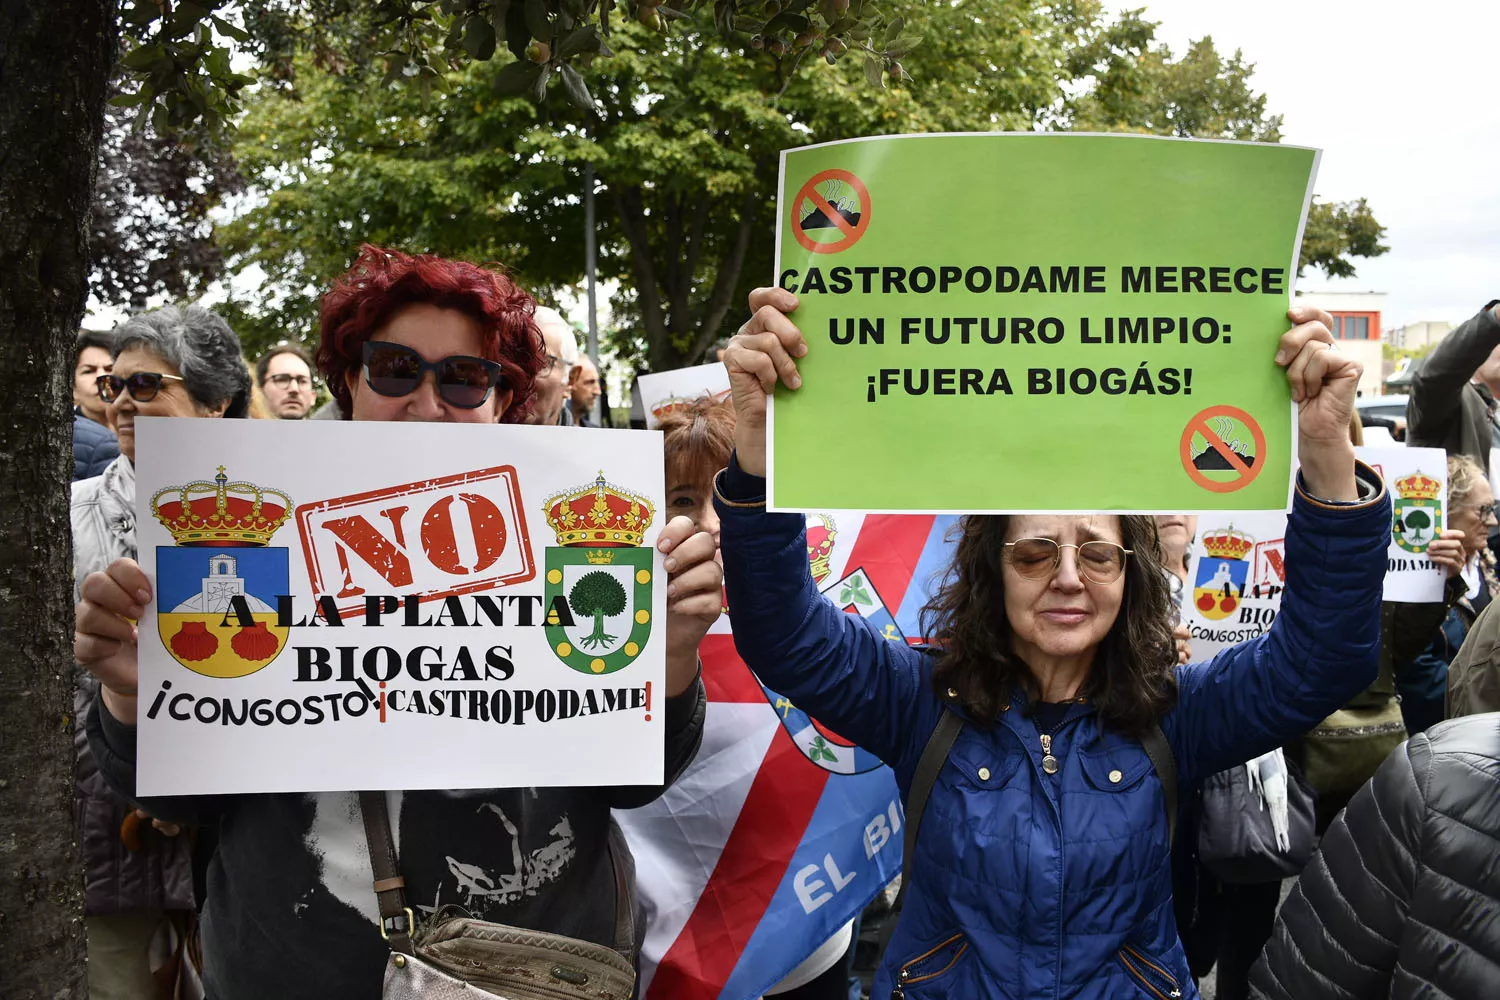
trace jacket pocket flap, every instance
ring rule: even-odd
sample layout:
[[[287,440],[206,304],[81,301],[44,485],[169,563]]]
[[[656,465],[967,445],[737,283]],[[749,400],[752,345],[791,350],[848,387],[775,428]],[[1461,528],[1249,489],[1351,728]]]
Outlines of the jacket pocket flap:
[[[1012,776],[1022,760],[1023,752],[1016,747],[998,747],[990,740],[960,740],[953,747],[948,761],[962,776],[964,783],[984,788],[997,788],[1003,786]],[[960,779],[950,777],[956,784]]]
[[[1096,753],[1080,753],[1082,768],[1090,784],[1097,789],[1110,792],[1124,791],[1137,785],[1146,774],[1152,771],[1152,764],[1143,752],[1138,755],[1121,753]]]

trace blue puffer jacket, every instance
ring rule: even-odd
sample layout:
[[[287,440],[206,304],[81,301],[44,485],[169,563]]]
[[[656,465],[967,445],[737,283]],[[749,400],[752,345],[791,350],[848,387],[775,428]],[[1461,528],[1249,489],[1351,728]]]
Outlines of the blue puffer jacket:
[[[119,454],[117,438],[109,429],[75,412],[73,428],[73,443],[75,466],[73,482],[100,476]]]
[[[1054,735],[1053,751],[1063,767],[1050,777],[1041,768],[1040,740],[1019,692],[994,728],[965,727],[931,795],[909,870],[910,886],[903,915],[874,983],[878,1000],[1069,998],[1196,998],[1172,909],[1167,823],[1162,787],[1140,742],[1102,729],[1089,704],[1075,704]],[[1270,750],[1307,731],[1375,679],[1380,637],[1380,602],[1391,516],[1383,487],[1362,505],[1328,506],[1298,492],[1286,531],[1286,583],[1281,612],[1268,634],[1179,671],[1179,705],[1161,720],[1186,784]],[[765,682],[834,729],[891,763],[904,796],[943,705],[932,684],[930,656],[882,638],[869,624],[821,599],[809,576],[801,515],[767,514],[754,494],[763,482],[733,468],[720,477],[721,546],[737,647],[746,662]],[[1380,482],[1362,468],[1362,481]]]

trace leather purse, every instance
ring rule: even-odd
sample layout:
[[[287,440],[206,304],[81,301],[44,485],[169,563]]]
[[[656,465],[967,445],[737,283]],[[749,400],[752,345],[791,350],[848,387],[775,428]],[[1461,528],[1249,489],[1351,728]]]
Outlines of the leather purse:
[[[359,796],[381,918],[381,932],[391,949],[383,984],[383,1000],[473,1000],[479,994],[515,1000],[629,1000],[636,986],[633,963],[617,949],[557,934],[530,930],[476,919],[457,906],[445,906],[420,924],[404,898],[404,881],[399,871],[384,792],[361,792]]]

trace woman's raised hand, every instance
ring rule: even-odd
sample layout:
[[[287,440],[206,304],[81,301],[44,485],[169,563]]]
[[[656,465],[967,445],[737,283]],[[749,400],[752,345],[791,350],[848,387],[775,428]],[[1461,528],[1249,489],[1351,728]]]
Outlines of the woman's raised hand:
[[[772,287],[755,289],[749,299],[752,315],[731,341],[722,359],[728,371],[736,417],[735,443],[738,464],[745,472],[759,476],[766,475],[766,399],[779,381],[795,390],[801,383],[795,360],[806,355],[807,345],[802,333],[785,315],[798,307],[798,298],[786,290]]]
[[[138,680],[137,621],[143,613],[152,596],[151,583],[135,559],[116,559],[105,571],[88,574],[80,587],[81,599],[75,610],[75,660],[100,680],[106,706],[119,721],[133,725],[136,720],[136,699]]]
[[[1285,368],[1292,398],[1298,407],[1299,455],[1304,480],[1314,495],[1326,500],[1351,501],[1359,499],[1354,474],[1354,457],[1349,432],[1362,365],[1337,351],[1331,332],[1332,317],[1320,308],[1296,307],[1286,313],[1295,326],[1281,337],[1275,361]]]
[[[1455,577],[1462,573],[1466,560],[1464,546],[1465,533],[1456,529],[1445,529],[1440,532],[1437,538],[1431,541],[1427,548],[1427,555],[1430,560],[1445,569],[1448,577]]]

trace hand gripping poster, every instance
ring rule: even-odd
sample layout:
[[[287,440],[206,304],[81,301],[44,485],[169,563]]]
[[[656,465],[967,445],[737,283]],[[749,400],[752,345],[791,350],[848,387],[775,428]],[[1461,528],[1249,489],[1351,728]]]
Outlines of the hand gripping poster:
[[[1286,514],[1267,512],[1214,512],[1201,515],[1190,553],[1183,622],[1190,630],[1194,660],[1207,659],[1222,649],[1264,634],[1278,615],[1286,579]],[[1394,505],[1383,596],[1386,601],[1421,603],[1442,601],[1446,573],[1426,556],[1426,548],[1446,524],[1446,453],[1440,448],[1356,448],[1357,456],[1382,477]]]
[[[139,628],[139,795],[657,783],[663,776],[665,585],[655,541],[662,524],[662,453],[659,435],[640,432],[455,424],[300,422],[143,418],[138,421],[137,518],[139,561],[155,589]]]
[[[807,339],[800,389],[777,388],[769,422],[769,502],[777,511],[856,507],[881,512],[1127,511],[1280,510],[1286,506],[1292,460],[1291,395],[1273,354],[1284,331],[1318,151],[1278,144],[1087,134],[929,134],[852,139],[783,151],[780,165],[776,278],[800,303],[790,317]],[[872,477],[867,473],[912,453],[924,456],[922,475]],[[827,448],[829,428],[837,428],[838,448]]]
[[[892,772],[871,754],[824,726],[788,699],[759,682],[734,651],[732,606],[703,642],[700,651],[708,703],[703,745],[694,763],[662,797],[646,808],[615,812],[636,858],[638,888],[650,921],[642,955],[640,996],[646,1000],[753,1000],[777,983],[846,926],[900,869],[905,816]],[[890,642],[915,642],[920,635],[920,610],[952,552],[947,536],[953,517],[877,515],[834,511],[806,514],[808,568],[824,596]]]

